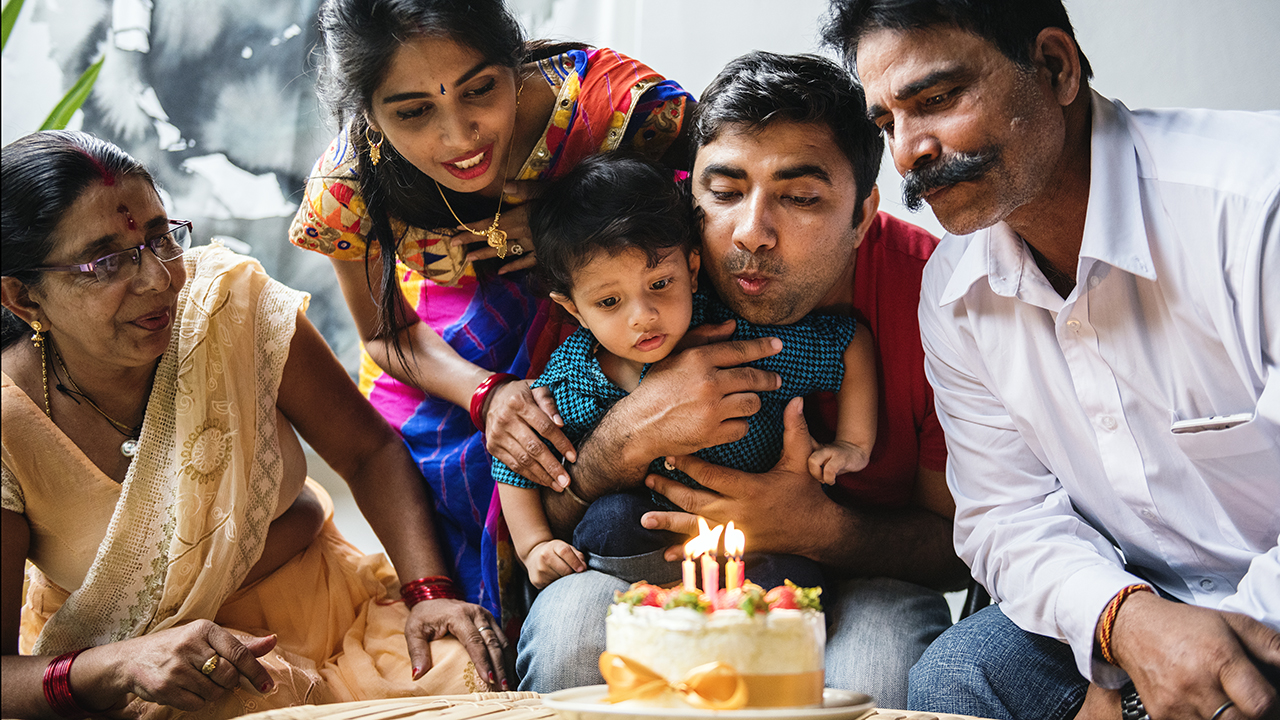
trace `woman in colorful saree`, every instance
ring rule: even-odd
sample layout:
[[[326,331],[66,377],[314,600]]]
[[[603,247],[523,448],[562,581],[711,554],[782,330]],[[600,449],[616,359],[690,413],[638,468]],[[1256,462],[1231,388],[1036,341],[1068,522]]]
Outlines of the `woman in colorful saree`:
[[[3,717],[82,717],[87,713],[160,718],[182,711],[213,718],[296,704],[474,691],[505,686],[504,637],[488,611],[459,599],[437,543],[431,508],[419,474],[398,436],[370,407],[303,313],[309,297],[270,280],[255,261],[214,245],[188,250],[191,224],[168,218],[149,172],[119,148],[83,133],[42,132],[21,139],[3,148],[3,470],[0,617],[3,645]],[[364,556],[342,538],[332,524],[332,505],[322,488],[306,477],[305,455],[294,429],[344,478],[401,575],[381,556]],[[30,560],[26,605],[22,597],[24,563]]]
[[[380,413],[399,430],[431,489],[447,557],[469,600],[500,614],[500,587],[509,587],[514,558],[499,515],[488,452],[533,481],[561,490],[569,483],[564,467],[539,439],[545,437],[571,462],[575,456],[549,400],[535,398],[524,378],[536,375],[565,334],[549,300],[529,287],[526,270],[535,260],[523,201],[536,192],[537,182],[557,177],[588,155],[623,147],[683,168],[685,145],[683,122],[693,98],[643,64],[610,50],[525,42],[518,24],[500,0],[326,0],[320,12],[323,48],[322,94],[343,129],[315,166],[289,237],[294,244],[329,256],[364,345],[359,385]],[[577,556],[562,558],[577,571],[586,567]]]

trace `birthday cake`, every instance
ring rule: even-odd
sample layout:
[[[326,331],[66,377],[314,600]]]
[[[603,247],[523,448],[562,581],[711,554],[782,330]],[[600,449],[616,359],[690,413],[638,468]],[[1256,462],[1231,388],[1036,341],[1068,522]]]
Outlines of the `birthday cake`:
[[[816,588],[800,588],[790,583],[767,592],[750,582],[731,590],[717,589],[710,595],[680,587],[668,590],[641,582],[618,594],[606,620],[606,652],[600,657],[601,670],[610,685],[610,701],[674,707],[689,705],[704,709],[736,709],[742,707],[817,706],[823,702],[825,626]]]

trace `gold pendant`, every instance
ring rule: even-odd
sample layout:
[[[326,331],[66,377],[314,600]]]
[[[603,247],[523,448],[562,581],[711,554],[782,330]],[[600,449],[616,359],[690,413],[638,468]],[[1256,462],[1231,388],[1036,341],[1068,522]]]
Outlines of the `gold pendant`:
[[[487,232],[487,242],[489,246],[495,249],[497,255],[500,259],[505,257],[507,253],[507,233],[495,227],[491,227]]]

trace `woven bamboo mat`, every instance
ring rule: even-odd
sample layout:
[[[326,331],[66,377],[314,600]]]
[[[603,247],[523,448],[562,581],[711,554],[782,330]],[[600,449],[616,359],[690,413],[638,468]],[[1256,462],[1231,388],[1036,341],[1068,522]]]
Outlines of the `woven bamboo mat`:
[[[535,720],[555,718],[556,712],[543,706],[540,695],[530,692],[505,692],[462,695],[372,700],[318,706],[310,705],[278,709],[246,716],[243,720],[473,720]],[[966,716],[877,709],[861,720],[975,720]]]
[[[278,709],[247,716],[253,720],[428,720],[470,720],[474,718],[489,720],[533,720],[556,717],[555,711],[542,706],[540,695],[530,692],[504,692],[463,695],[389,699],[351,702],[320,706],[310,705]]]

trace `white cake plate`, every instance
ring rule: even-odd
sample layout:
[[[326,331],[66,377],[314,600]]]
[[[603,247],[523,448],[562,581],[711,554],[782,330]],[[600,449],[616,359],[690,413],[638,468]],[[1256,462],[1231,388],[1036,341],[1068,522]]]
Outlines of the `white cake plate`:
[[[562,720],[637,720],[670,719],[705,720],[712,718],[730,720],[857,720],[875,709],[874,699],[869,695],[837,689],[824,689],[824,701],[821,707],[799,708],[761,708],[715,711],[692,708],[642,707],[629,704],[609,704],[604,702],[607,692],[607,684],[560,690],[543,697],[544,705],[556,710]]]

